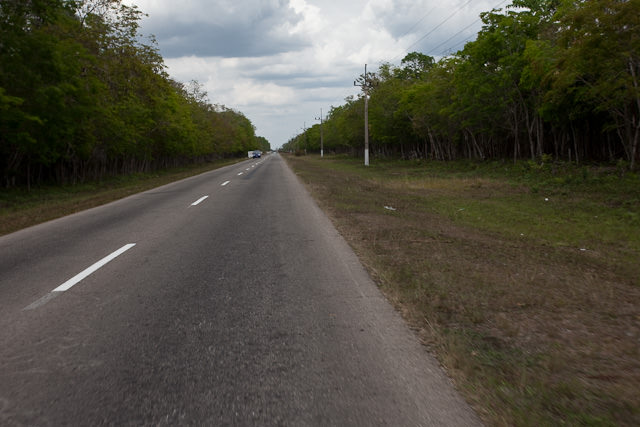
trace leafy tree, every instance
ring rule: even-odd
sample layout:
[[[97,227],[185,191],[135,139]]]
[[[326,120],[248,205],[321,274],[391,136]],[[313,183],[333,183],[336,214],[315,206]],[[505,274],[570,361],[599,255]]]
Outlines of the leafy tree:
[[[557,17],[558,44],[556,66],[551,75],[554,86],[554,95],[559,98],[558,92],[573,94],[578,102],[584,102],[594,105],[597,111],[607,111],[612,119],[610,128],[614,129],[620,139],[631,168],[634,168],[638,155],[638,142],[640,138],[640,40],[638,29],[640,25],[640,5],[637,1],[591,0],[578,2],[562,1]]]
[[[404,57],[401,61],[402,68],[398,69],[395,73],[398,78],[408,80],[420,80],[435,64],[434,58],[425,54],[418,52],[411,52]]]
[[[256,140],[254,127],[243,114],[222,107],[210,105],[200,85],[195,82],[183,85],[168,79],[163,61],[152,38],[147,44],[138,32],[142,12],[117,0],[0,0],[0,155],[0,172],[7,187],[44,181],[73,182],[90,178],[98,179],[107,174],[139,172],[189,162],[201,161],[220,156],[239,154],[245,149],[260,144],[267,147],[269,142]]]
[[[425,145],[424,157],[440,160],[450,160],[455,158],[455,145],[451,143],[456,139],[458,124],[451,114],[446,114],[453,102],[455,88],[453,82],[453,72],[456,63],[455,59],[441,61],[434,66],[425,80],[415,84],[405,90],[399,104],[398,114],[402,114],[409,118],[414,135]]]
[[[378,151],[389,152],[402,151],[403,139],[410,138],[411,129],[408,125],[408,118],[402,115],[398,115],[398,107],[404,88],[408,86],[408,83],[401,79],[394,76],[392,71],[386,71],[384,64],[380,71],[381,78],[377,86],[373,88],[369,104],[369,114],[370,136],[372,143],[378,147]]]
[[[271,149],[269,141],[264,137],[260,136],[256,136],[256,147],[262,151],[270,151]]]

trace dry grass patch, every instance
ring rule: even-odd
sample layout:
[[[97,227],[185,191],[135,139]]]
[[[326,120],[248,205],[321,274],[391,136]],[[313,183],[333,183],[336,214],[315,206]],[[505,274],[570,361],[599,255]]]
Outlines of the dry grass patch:
[[[34,225],[94,207],[169,183],[240,161],[245,159],[231,159],[189,167],[181,168],[154,173],[115,177],[99,182],[91,182],[75,185],[43,187],[35,188],[30,191],[23,189],[6,189],[0,190],[0,236]]]
[[[584,251],[572,244],[560,242],[556,230],[543,231],[566,220],[560,210],[542,202],[537,236],[519,234],[520,220],[511,218],[539,197],[522,187],[494,178],[431,177],[406,179],[401,166],[364,170],[344,160],[308,158],[287,158],[298,174],[309,184],[310,190],[369,269],[375,280],[436,354],[462,390],[490,425],[640,425],[640,287],[638,283],[639,265],[629,263],[630,256],[640,260],[640,252],[633,237],[620,241],[620,248],[605,241],[590,241],[588,247],[601,249]],[[489,215],[485,205],[474,209],[472,218],[455,215],[461,203],[467,206],[484,199],[514,207],[501,214]]]

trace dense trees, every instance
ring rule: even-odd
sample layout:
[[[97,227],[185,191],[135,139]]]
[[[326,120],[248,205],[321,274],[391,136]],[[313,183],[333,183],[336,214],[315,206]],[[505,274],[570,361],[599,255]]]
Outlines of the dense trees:
[[[195,82],[184,84],[173,81],[166,75],[164,63],[153,41],[145,42],[137,31],[141,13],[137,8],[123,5],[121,0],[0,0],[0,171],[3,186],[26,185],[43,181],[66,182],[100,178],[109,174],[140,172],[173,165],[244,153],[248,150],[268,147],[268,141],[256,137],[253,125],[243,114],[218,105],[210,105],[201,87]]]
[[[574,161],[623,161],[634,169],[639,159],[640,116],[640,2],[636,0],[514,0],[506,10],[494,10],[481,14],[483,26],[476,39],[454,55],[436,62],[428,56],[415,52],[407,55],[399,67],[383,64],[377,74],[378,85],[372,90],[369,106],[371,148],[372,154],[441,159],[468,158],[521,158],[540,159],[544,155]],[[337,132],[325,131],[325,148],[330,151],[362,150],[362,99],[348,99],[345,105],[333,109],[324,126]],[[307,133],[307,150],[318,150],[319,140],[313,127]],[[305,138],[295,137],[284,148],[297,148]]]

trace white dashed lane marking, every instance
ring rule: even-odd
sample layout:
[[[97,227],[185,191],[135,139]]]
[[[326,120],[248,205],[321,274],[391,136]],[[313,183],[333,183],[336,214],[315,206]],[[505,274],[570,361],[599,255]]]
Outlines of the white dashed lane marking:
[[[204,196],[192,203],[191,206],[195,206],[199,204],[210,196],[207,196],[209,195],[205,196]]]
[[[135,243],[131,243],[122,247],[89,267],[65,282],[43,297],[23,309],[26,310],[31,310],[43,305],[61,293],[68,290],[93,273],[99,269],[136,245]]]

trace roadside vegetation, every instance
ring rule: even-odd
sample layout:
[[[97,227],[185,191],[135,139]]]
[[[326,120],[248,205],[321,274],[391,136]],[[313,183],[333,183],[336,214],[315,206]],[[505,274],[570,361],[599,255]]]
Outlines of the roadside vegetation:
[[[42,185],[27,191],[25,187],[0,190],[0,236],[31,226],[101,205],[147,190],[182,179],[202,173],[239,161],[235,159],[228,159],[197,165],[192,165],[166,169],[150,173],[141,173],[109,177],[99,181],[89,181],[82,183],[62,185]]]
[[[380,65],[378,72],[360,76],[359,82],[369,81],[369,133],[372,156],[449,160],[464,159],[521,159],[542,160],[544,155],[569,162],[619,162],[634,170],[640,158],[640,41],[640,3],[636,1],[602,0],[513,0],[506,8],[481,13],[483,26],[476,38],[459,51],[438,59],[419,52],[408,53],[399,67],[388,63]],[[344,105],[332,107],[321,127],[325,152],[362,154],[364,135],[364,95],[347,98]],[[320,123],[291,139],[283,148],[293,152],[319,152],[321,141]]]
[[[291,156],[285,157],[359,256],[381,289],[415,329],[489,425],[640,425],[640,176],[613,167],[583,167],[555,163],[458,161],[454,162],[377,160],[365,168],[361,160],[345,157]]]
[[[146,38],[138,32],[142,12],[134,6],[127,6],[120,0],[0,0],[0,186],[7,188],[84,183],[114,176],[144,173],[242,155],[253,149],[270,150],[266,138],[256,136],[254,126],[242,113],[217,104],[211,104],[199,82],[180,83],[168,77],[164,63],[153,38]]]

